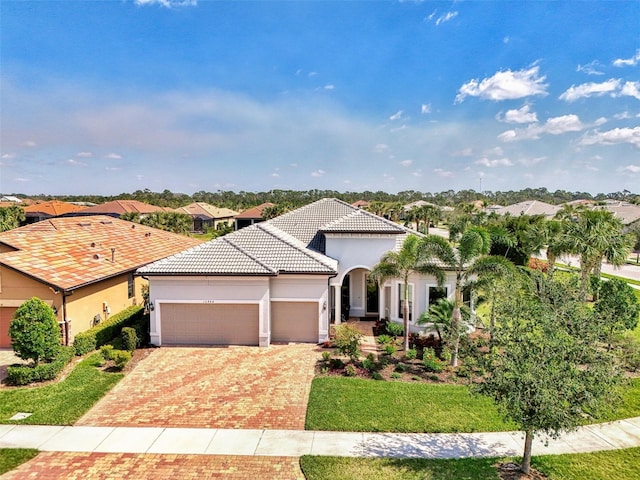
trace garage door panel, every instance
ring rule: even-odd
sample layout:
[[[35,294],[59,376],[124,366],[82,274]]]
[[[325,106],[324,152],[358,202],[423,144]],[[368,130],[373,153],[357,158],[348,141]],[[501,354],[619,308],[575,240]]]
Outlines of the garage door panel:
[[[14,314],[17,308],[9,307],[0,307],[0,348],[11,348],[11,339],[9,335],[9,327]]]
[[[255,304],[161,304],[161,326],[162,344],[169,345],[259,345],[259,306]]]
[[[276,342],[303,342],[314,343],[318,342],[319,334],[319,315],[317,302],[279,302],[275,301],[271,303],[271,341]]]

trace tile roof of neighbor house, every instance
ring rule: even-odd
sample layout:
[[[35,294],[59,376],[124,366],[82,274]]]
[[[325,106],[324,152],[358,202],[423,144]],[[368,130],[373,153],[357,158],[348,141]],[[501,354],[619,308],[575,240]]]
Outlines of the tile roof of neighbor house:
[[[97,205],[85,209],[81,211],[81,215],[115,215],[119,216],[125,213],[133,213],[146,214],[156,212],[173,211],[169,208],[161,207],[134,200],[116,200]]]
[[[202,202],[194,202],[194,203],[181,207],[175,209],[176,212],[188,214],[193,217],[199,217],[205,219],[222,219],[234,217],[238,215],[238,212],[227,208],[221,208]]]
[[[236,218],[241,219],[262,219],[262,212],[265,208],[269,207],[274,206],[274,203],[266,202],[262,204],[244,211],[236,215]]]
[[[363,200],[358,200],[351,205],[358,208],[365,208],[369,206],[370,204],[370,202]]]
[[[0,254],[0,264],[34,278],[57,289],[70,290],[136,269],[147,264],[201,243],[196,239],[148,227],[107,216],[86,217],[57,217],[1,233],[0,242],[16,250]]]
[[[60,201],[54,200],[35,204],[23,208],[25,214],[39,214],[53,216],[62,215],[66,213],[74,212],[86,209],[88,207]]]
[[[639,220],[640,220],[640,206],[624,202],[609,202],[603,206],[595,206],[592,208],[602,208],[612,213],[617,218],[619,218],[623,225],[629,225]]]
[[[141,268],[138,273],[145,275],[275,275],[279,272],[333,274],[337,273],[337,261],[323,254],[324,233],[374,233],[395,235],[399,238],[395,245],[401,245],[400,239],[404,239],[411,231],[399,225],[336,199],[322,199],[267,221],[250,226]]]
[[[532,201],[525,201],[500,208],[495,210],[496,213],[502,215],[509,214],[513,216],[528,215],[543,215],[547,217],[552,217],[562,208],[559,206],[553,205],[543,202],[534,200]]]

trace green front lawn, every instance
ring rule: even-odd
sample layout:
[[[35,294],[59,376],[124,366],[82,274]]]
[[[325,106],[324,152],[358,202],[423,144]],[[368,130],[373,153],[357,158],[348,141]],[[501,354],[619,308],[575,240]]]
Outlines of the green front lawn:
[[[306,430],[430,433],[504,431],[518,429],[514,424],[504,422],[490,399],[470,394],[466,386],[421,383],[388,382],[344,377],[320,377],[313,380],[306,417]],[[625,418],[640,416],[640,378],[631,380],[623,389],[622,402],[614,412],[598,421],[610,421]]]
[[[307,412],[306,428],[311,430],[359,431],[380,432],[461,432],[514,430],[516,425],[504,423],[490,399],[470,395],[466,386],[460,385],[440,385],[421,383],[389,382],[352,378],[331,377],[320,377],[313,380]]]
[[[100,363],[102,358],[100,353],[96,353],[79,362],[68,377],[62,381],[39,387],[27,387],[4,389],[0,390],[0,423],[56,425],[70,425],[74,423],[124,376],[120,373],[106,373],[96,368]],[[24,420],[14,421],[8,419],[18,412],[25,412],[33,414]]]
[[[26,462],[38,454],[38,450],[32,449],[0,449],[0,475],[9,471]]]
[[[466,480],[495,480],[499,478],[495,464],[512,459],[485,458],[448,460],[424,459],[381,459],[304,456],[300,460],[302,470],[308,480],[322,480],[326,479],[339,480],[452,480],[457,479]],[[640,478],[640,447],[631,449],[582,454],[574,454],[533,457],[532,467],[543,473],[551,480],[626,480]]]

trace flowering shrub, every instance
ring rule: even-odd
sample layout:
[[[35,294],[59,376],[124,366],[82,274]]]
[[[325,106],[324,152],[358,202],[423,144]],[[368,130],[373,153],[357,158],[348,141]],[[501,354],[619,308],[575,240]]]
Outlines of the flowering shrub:
[[[531,269],[537,270],[542,272],[544,273],[547,271],[548,265],[547,261],[537,258],[533,258],[533,257],[529,259],[528,266]]]

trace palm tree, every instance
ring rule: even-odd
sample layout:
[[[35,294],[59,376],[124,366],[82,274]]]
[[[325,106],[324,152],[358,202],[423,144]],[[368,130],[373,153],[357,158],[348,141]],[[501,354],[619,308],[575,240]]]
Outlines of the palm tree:
[[[418,221],[422,221],[425,225],[425,229],[424,233],[429,234],[429,228],[432,221],[435,225],[440,219],[441,215],[441,211],[438,206],[434,205],[427,204],[422,206],[418,208],[417,213]]]
[[[404,350],[409,350],[409,277],[414,274],[425,275],[432,275],[436,278],[438,285],[443,286],[445,279],[445,275],[444,270],[435,264],[422,262],[420,252],[421,241],[416,235],[408,235],[399,251],[389,251],[384,254],[376,265],[371,269],[370,276],[381,285],[391,278],[398,278],[402,280],[404,288],[403,297]]]
[[[630,237],[622,234],[622,222],[609,211],[600,209],[580,211],[576,220],[567,224],[564,238],[567,248],[570,252],[580,256],[581,269],[580,282],[580,294],[582,301],[586,300],[589,282],[589,277],[591,273],[599,277],[603,258],[615,266],[621,266],[626,260],[631,250],[632,243]]]
[[[431,305],[427,311],[423,312],[418,320],[418,324],[433,323],[441,343],[443,340],[443,332],[445,337],[448,336],[454,307],[454,302],[445,298],[441,298]],[[466,322],[470,320],[471,314],[470,309],[464,305],[461,310],[462,317]]]
[[[429,266],[440,270],[443,276],[445,270],[454,271],[456,279],[454,297],[454,307],[451,319],[451,337],[452,351],[451,366],[457,366],[459,343],[461,332],[463,297],[463,287],[467,280],[475,275],[493,273],[498,274],[505,271],[507,260],[501,257],[488,256],[491,245],[490,233],[484,228],[477,226],[467,227],[461,236],[457,248],[445,239],[435,235],[430,235],[421,240],[419,250],[425,266]]]

